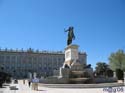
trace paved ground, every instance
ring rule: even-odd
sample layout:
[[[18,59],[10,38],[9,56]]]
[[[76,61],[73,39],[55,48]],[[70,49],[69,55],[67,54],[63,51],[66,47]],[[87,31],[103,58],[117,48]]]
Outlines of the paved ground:
[[[115,92],[109,92],[106,90],[103,89],[105,88],[51,88],[43,87],[42,85],[38,87],[38,91],[32,90],[31,87],[28,86],[28,82],[24,82],[26,83],[24,85],[22,80],[21,80],[17,83],[19,84],[12,84],[4,86],[6,88],[1,88],[0,91],[0,93],[124,93],[124,92],[119,90],[118,92],[118,89],[123,89],[123,87],[117,88],[119,87],[114,87],[111,89],[117,91]],[[9,86],[10,87],[11,86],[15,86],[19,89],[17,90],[10,90]]]
[[[39,86],[51,88],[98,88],[111,87],[123,86],[125,84],[121,83],[106,83],[92,84],[43,84],[39,83]]]

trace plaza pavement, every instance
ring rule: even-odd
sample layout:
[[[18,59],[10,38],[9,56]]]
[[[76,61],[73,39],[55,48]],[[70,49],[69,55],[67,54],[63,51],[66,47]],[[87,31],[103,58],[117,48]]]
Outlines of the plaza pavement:
[[[24,85],[22,80],[20,80],[19,79],[18,84],[11,84],[8,86],[4,86],[7,88],[4,88],[0,89],[0,93],[110,93],[102,90],[104,89],[102,88],[48,88],[41,85],[38,87],[38,91],[32,90],[31,87],[28,86],[28,82],[26,80]],[[10,90],[9,86],[10,87],[11,86],[15,86],[19,89],[17,90]],[[114,92],[117,93],[125,93],[123,92]],[[112,91],[111,93],[113,93]]]

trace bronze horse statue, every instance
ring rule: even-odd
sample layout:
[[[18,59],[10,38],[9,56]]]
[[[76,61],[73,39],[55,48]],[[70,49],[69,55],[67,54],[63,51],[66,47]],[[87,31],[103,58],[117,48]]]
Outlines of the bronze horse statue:
[[[67,45],[70,45],[72,42],[73,39],[74,41],[75,37],[73,30],[75,28],[71,27],[70,27],[66,30],[64,31],[69,33],[68,34]]]

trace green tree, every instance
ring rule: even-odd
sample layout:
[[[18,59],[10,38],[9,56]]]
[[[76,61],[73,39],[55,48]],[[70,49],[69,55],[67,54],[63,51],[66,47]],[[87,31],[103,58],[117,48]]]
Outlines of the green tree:
[[[118,80],[122,80],[123,78],[123,70],[119,69],[116,69],[116,75],[118,79]]]
[[[106,73],[109,68],[108,64],[107,64],[104,62],[98,62],[96,65],[96,69],[95,67],[96,71],[95,71],[97,75],[102,75],[106,76]]]
[[[111,53],[110,57],[109,58],[109,62],[110,68],[114,71],[116,71],[116,69],[120,69],[124,71],[125,71],[125,54],[123,50],[119,50],[115,53]]]

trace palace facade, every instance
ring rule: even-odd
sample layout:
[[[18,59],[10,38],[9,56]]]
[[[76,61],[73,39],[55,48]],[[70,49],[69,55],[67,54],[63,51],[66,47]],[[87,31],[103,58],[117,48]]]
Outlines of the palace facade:
[[[11,74],[13,77],[18,78],[27,78],[28,76],[29,71],[31,73],[35,73],[33,72],[37,73],[38,76],[42,76],[45,77],[53,75],[53,71],[56,70],[58,70],[63,64],[65,60],[64,52],[60,51],[53,52],[47,51],[33,51],[30,47],[29,49],[25,51],[23,50],[16,50],[0,49],[0,69],[5,72]],[[80,52],[79,53],[79,59],[82,64],[86,64],[86,61],[87,57],[86,53]]]

